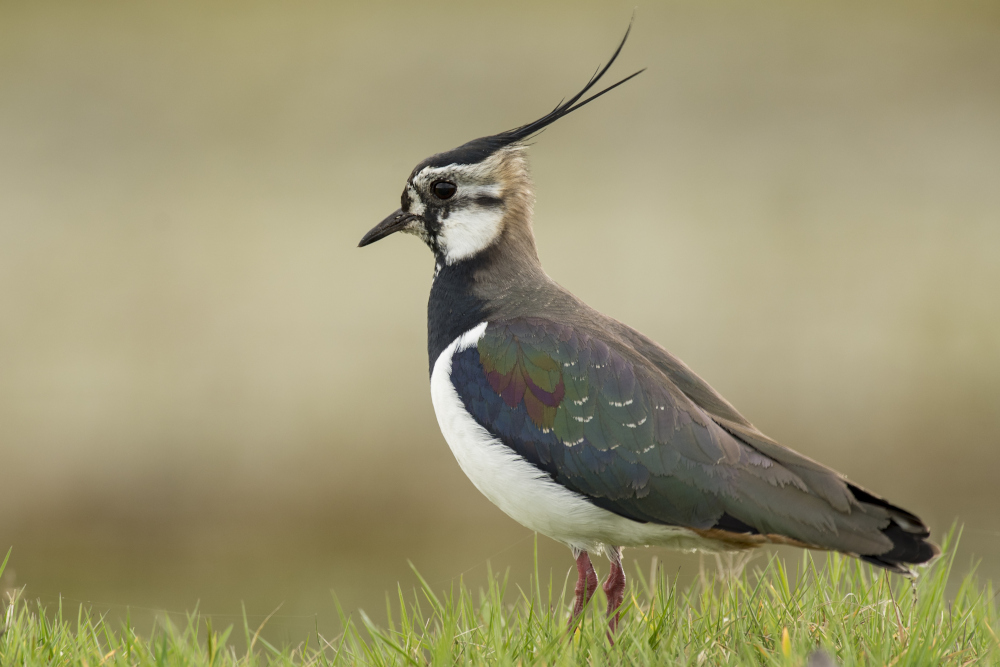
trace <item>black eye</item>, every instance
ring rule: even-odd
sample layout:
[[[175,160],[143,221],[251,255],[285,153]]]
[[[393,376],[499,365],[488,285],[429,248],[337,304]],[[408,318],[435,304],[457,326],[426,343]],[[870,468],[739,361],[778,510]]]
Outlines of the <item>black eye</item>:
[[[431,187],[433,194],[437,197],[443,200],[451,198],[457,191],[456,185],[447,181],[436,181]]]

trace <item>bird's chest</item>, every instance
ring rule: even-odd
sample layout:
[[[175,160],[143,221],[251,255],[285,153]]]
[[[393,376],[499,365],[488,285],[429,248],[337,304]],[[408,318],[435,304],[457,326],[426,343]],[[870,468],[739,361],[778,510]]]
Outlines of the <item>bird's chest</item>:
[[[679,537],[687,540],[687,531],[675,527],[635,522],[601,508],[582,495],[558,483],[547,473],[524,458],[477,421],[467,408],[460,391],[475,391],[462,382],[456,383],[453,369],[462,365],[457,355],[478,353],[474,348],[486,332],[487,323],[482,322],[459,336],[444,348],[433,364],[431,379],[431,396],[441,431],[461,468],[478,489],[504,512],[526,527],[575,548],[597,553],[606,545],[626,546],[660,544],[691,548],[688,544],[678,544]]]
[[[434,364],[431,379],[431,397],[440,428],[459,465],[480,492],[507,514],[526,527],[567,543],[577,542],[574,527],[570,525],[581,511],[586,515],[593,507],[589,502],[553,481],[549,475],[527,461],[495,437],[476,421],[468,411],[452,380],[452,361],[455,355],[475,345],[485,330],[487,323],[481,323],[459,337],[444,349]]]

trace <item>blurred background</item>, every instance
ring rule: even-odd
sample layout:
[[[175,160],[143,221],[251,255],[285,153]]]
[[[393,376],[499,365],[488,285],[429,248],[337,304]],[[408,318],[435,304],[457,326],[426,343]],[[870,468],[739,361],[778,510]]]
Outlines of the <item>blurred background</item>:
[[[635,2],[550,3],[110,2],[0,4],[0,551],[14,550],[4,584],[52,606],[60,596],[148,626],[157,615],[194,609],[235,621],[244,603],[252,625],[277,608],[264,634],[281,641],[338,628],[331,589],[349,613],[361,607],[379,619],[386,595],[415,584],[408,560],[437,588],[485,579],[487,561],[524,587],[532,564],[532,535],[495,510],[465,479],[439,433],[429,399],[425,335],[432,257],[415,238],[395,237],[362,251],[355,247],[362,234],[393,210],[411,167],[432,153],[532,120],[578,89],[620,40]],[[548,273],[592,305],[640,329],[686,361],[764,431],[926,518],[938,536],[955,521],[965,524],[959,563],[1000,579],[1000,5],[994,2],[639,2],[633,35],[611,77],[649,66],[646,74],[546,131],[530,151],[538,198],[534,225]],[[630,572],[657,557],[682,576],[698,569],[698,557],[632,549]],[[541,568],[561,579],[572,564],[568,550],[540,537]]]

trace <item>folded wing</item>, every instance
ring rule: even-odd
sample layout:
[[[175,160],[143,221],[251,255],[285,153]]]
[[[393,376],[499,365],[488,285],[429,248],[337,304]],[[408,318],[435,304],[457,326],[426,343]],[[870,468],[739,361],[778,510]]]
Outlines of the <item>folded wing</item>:
[[[452,380],[469,413],[489,432],[562,485],[589,498],[596,505],[633,520],[692,528],[736,545],[771,540],[845,551],[897,571],[905,571],[904,563],[922,563],[937,554],[934,546],[924,540],[929,533],[918,518],[855,486],[834,471],[776,443],[760,433],[711,388],[654,343],[629,330],[637,339],[583,332],[542,318],[522,318],[490,322],[477,346],[456,354],[452,361]]]

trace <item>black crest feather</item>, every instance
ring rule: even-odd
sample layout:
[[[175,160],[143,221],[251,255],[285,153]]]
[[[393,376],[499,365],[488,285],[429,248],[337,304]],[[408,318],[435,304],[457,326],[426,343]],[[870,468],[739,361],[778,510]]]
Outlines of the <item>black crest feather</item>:
[[[583,99],[597,84],[617,59],[629,36],[632,25],[631,20],[624,36],[607,63],[598,69],[581,91],[569,99],[560,102],[551,112],[532,122],[498,134],[476,139],[450,151],[433,156],[420,165],[415,171],[427,166],[444,166],[448,164],[474,164],[480,162],[502,148],[529,139],[551,124],[630,80],[645,71],[644,68]]]

